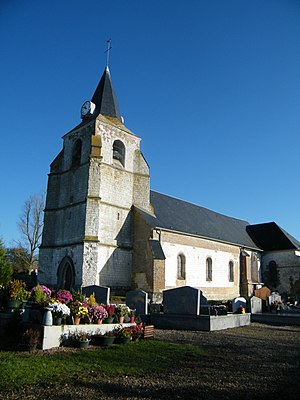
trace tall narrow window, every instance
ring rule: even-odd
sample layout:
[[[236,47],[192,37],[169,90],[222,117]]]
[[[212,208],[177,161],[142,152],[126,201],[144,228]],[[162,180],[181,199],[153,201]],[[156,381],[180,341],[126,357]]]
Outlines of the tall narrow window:
[[[115,140],[113,144],[113,159],[117,160],[121,163],[124,168],[125,165],[125,147],[123,143],[119,140]]]
[[[233,261],[230,261],[229,264],[229,282],[234,282],[234,265]]]
[[[212,260],[210,257],[206,259],[206,281],[212,281]]]
[[[276,287],[278,286],[279,282],[279,276],[278,272],[277,263],[273,260],[271,261],[270,261],[268,266],[269,268],[269,282],[268,282],[271,286]]]
[[[251,276],[252,282],[257,282],[259,281],[258,276],[258,258],[256,254],[252,253],[251,262]]]
[[[181,280],[185,280],[186,279],[185,262],[185,256],[183,254],[179,254],[177,258],[177,279]]]
[[[74,167],[80,165],[81,160],[82,144],[82,143],[80,139],[78,139],[74,144],[72,154],[72,167]]]

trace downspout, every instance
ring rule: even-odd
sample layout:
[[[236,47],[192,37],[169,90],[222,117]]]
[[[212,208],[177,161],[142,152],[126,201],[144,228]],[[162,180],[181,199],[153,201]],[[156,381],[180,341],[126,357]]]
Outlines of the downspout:
[[[159,238],[159,243],[161,243],[161,229],[156,229],[156,232]]]

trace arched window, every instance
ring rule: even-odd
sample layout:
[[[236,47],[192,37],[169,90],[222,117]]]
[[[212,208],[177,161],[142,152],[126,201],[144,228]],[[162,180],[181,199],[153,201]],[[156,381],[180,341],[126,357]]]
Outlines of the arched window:
[[[185,256],[183,254],[179,254],[177,257],[177,279],[181,280],[185,280],[186,279],[185,262]]]
[[[78,139],[74,144],[72,154],[72,167],[79,166],[81,161],[82,143],[80,139]]]
[[[64,257],[59,266],[57,272],[57,288],[60,289],[70,290],[74,288],[75,278],[75,271],[73,263],[70,257]]]
[[[115,140],[113,144],[113,159],[117,160],[121,163],[124,168],[125,164],[125,145],[119,140]]]
[[[234,282],[234,265],[233,261],[230,261],[229,264],[229,273],[228,278],[229,276],[229,282]]]
[[[212,281],[212,260],[209,256],[206,260],[206,281]]]

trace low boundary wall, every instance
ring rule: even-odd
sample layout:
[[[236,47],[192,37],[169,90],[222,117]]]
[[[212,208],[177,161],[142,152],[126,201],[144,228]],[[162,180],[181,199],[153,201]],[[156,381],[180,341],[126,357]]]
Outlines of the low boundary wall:
[[[62,335],[70,335],[77,331],[82,331],[87,332],[91,334],[99,333],[103,333],[114,330],[118,325],[123,327],[135,325],[131,323],[125,323],[123,324],[90,324],[74,325],[46,326],[42,326],[43,330],[42,349],[44,350],[54,348],[60,346],[60,342]]]
[[[251,321],[250,322],[251,313],[247,313],[245,314],[228,314],[223,316],[191,315],[167,314],[153,314],[149,315],[149,323],[153,324],[155,328],[181,330],[188,330],[211,331],[221,330],[249,325]]]
[[[252,314],[251,317],[251,322],[256,322],[274,325],[289,325],[300,326],[300,313],[286,313],[286,314],[279,312],[281,313],[260,313]]]

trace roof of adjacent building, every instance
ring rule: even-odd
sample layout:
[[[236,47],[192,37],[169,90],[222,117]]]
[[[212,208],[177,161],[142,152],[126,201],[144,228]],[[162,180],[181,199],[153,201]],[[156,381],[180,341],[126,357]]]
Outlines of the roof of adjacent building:
[[[266,251],[279,250],[283,250],[296,249],[300,250],[300,242],[298,241],[292,236],[274,222],[267,222],[269,223],[255,224],[247,226],[247,231],[255,243],[262,249]]]
[[[221,214],[200,206],[175,198],[153,191],[151,191],[150,199],[153,207],[155,216],[142,212],[143,218],[153,227],[174,231],[205,238],[238,245],[258,250],[259,248],[247,233],[246,227],[250,224],[246,221],[234,218]]]

